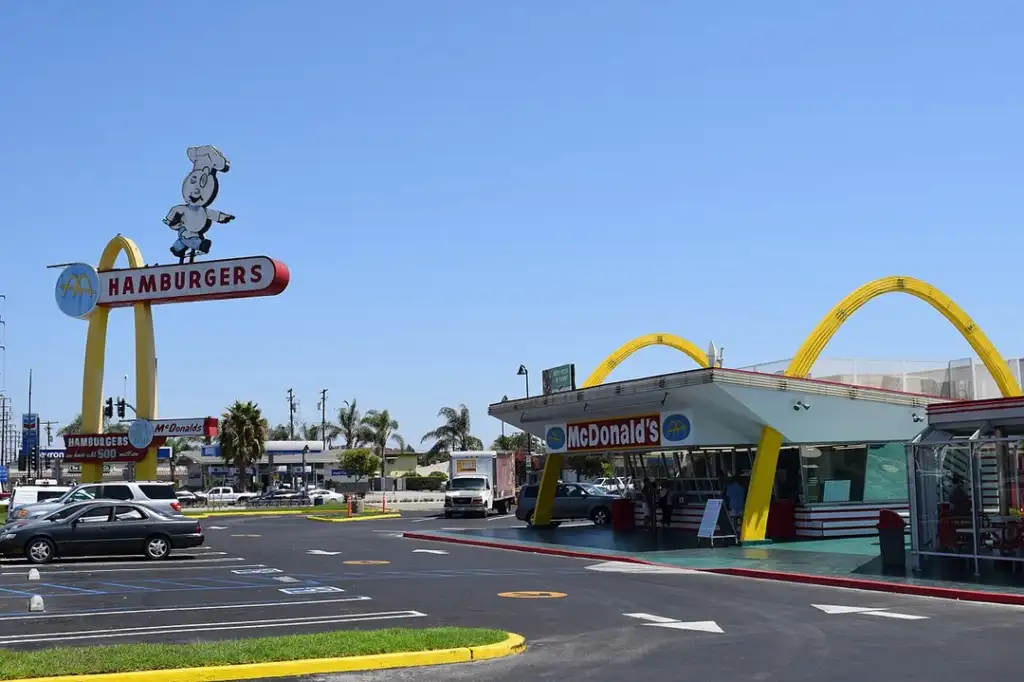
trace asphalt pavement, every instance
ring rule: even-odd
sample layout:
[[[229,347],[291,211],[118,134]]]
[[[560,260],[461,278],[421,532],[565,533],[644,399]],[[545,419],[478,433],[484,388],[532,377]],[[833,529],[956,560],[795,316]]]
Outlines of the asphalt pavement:
[[[43,568],[40,582],[27,581],[28,565],[0,562],[0,646],[24,648],[48,646],[247,637],[338,629],[454,625],[502,628],[526,636],[528,652],[508,659],[433,669],[311,677],[307,680],[503,680],[544,679],[617,680],[634,676],[676,679],[693,676],[767,680],[885,680],[921,676],[942,682],[1012,674],[1017,668],[1016,647],[1024,616],[1020,608],[949,601],[730,577],[687,571],[416,541],[401,537],[402,531],[523,525],[513,518],[444,519],[435,514],[408,514],[399,519],[345,523],[318,523],[290,516],[272,518],[222,517],[203,520],[207,544],[158,563],[132,560],[67,562]],[[29,594],[44,595],[46,613],[28,614],[27,603]]]

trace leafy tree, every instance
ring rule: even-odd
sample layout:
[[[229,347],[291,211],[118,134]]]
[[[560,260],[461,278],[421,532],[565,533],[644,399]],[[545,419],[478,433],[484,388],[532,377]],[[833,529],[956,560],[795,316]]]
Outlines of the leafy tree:
[[[82,433],[82,419],[81,414],[77,414],[73,420],[57,431],[58,436],[70,435]],[[110,422],[105,416],[103,419],[103,433],[126,433],[129,425],[125,422]]]
[[[285,424],[280,424],[271,428],[268,434],[268,440],[275,441],[284,441],[291,440],[290,429],[289,425]]]
[[[541,439],[522,431],[510,436],[511,441],[513,446],[512,449],[518,451],[526,452],[528,443],[530,444],[530,451],[534,454],[543,454],[544,450],[544,445]]]
[[[514,437],[509,435],[500,435],[492,443],[491,447],[493,450],[504,451],[516,450],[516,441]]]
[[[420,442],[431,440],[435,441],[430,452],[447,452],[477,450],[483,450],[483,444],[481,440],[471,434],[471,423],[469,409],[463,403],[459,408],[443,407],[438,411],[438,417],[444,419],[445,423],[424,435]]]
[[[235,467],[238,474],[239,489],[244,492],[247,488],[249,468],[261,459],[265,452],[265,444],[269,430],[269,425],[257,404],[250,401],[246,402],[236,401],[222,415],[219,428],[219,441],[221,448],[221,454],[226,463]]]
[[[361,441],[371,446],[380,458],[382,478],[385,474],[385,460],[388,443],[395,441],[400,442],[400,447],[404,447],[405,443],[397,433],[399,426],[398,422],[391,417],[389,410],[370,410],[360,421],[358,436]]]
[[[355,449],[347,449],[341,452],[337,457],[338,464],[347,474],[355,477],[356,484],[364,478],[375,474],[378,468],[380,460],[367,448],[357,448]]]
[[[573,470],[582,478],[594,478],[603,475],[606,458],[601,455],[574,455],[568,457],[568,468]]]
[[[362,444],[360,438],[360,430],[361,416],[357,406],[357,402],[354,398],[350,403],[346,401],[347,407],[340,408],[338,414],[338,435],[344,438],[344,445],[345,449],[352,449],[357,447]]]

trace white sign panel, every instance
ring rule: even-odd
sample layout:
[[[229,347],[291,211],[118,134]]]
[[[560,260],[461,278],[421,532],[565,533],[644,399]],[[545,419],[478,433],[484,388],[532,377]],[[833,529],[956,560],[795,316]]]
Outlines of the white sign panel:
[[[544,440],[547,453],[565,453],[568,447],[567,430],[566,424],[553,424],[545,426],[545,435]]]
[[[716,537],[715,533],[722,507],[723,499],[708,499],[701,520],[697,536],[700,538],[712,538]]]
[[[269,290],[277,283],[277,263],[268,257],[257,256],[242,258],[163,266],[108,271],[99,273],[99,305],[114,307],[140,302],[165,303],[181,301],[239,297]]]
[[[218,420],[214,417],[199,417],[201,418],[167,419],[152,420],[154,437],[202,437],[215,435],[218,424]]]

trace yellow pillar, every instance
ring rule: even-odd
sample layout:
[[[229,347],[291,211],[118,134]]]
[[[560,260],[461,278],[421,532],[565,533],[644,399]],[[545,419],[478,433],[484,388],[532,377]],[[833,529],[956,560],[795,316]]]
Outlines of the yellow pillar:
[[[82,398],[82,432],[87,433],[102,433],[103,378],[105,363],[105,349],[109,308],[98,307],[89,317],[84,368]],[[151,305],[147,303],[134,304],[136,367],[136,403],[137,417],[141,419],[155,419],[157,415],[155,341]],[[136,243],[119,234],[107,244],[101,256],[97,271],[102,272],[114,269],[118,255],[124,251],[131,268],[142,268],[145,264]],[[136,465],[136,479],[156,479],[157,448],[151,446],[143,460]],[[82,465],[82,482],[99,482],[102,477],[102,463],[88,463]]]
[[[564,455],[548,453],[545,459],[545,464],[537,496],[533,520],[534,525],[542,526],[550,524],[553,510],[555,494],[563,463]]]
[[[765,538],[772,492],[774,486],[775,474],[783,438],[783,434],[769,427],[763,427],[752,469],[749,487],[744,507],[741,538],[744,541],[759,541]]]

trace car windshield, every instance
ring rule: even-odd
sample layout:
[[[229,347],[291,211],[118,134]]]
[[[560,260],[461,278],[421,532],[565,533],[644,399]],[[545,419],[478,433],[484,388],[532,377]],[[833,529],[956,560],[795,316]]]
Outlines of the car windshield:
[[[581,486],[588,494],[595,495],[602,495],[606,494],[606,491],[596,485],[586,484],[581,484]]]
[[[57,501],[63,503],[92,500],[94,496],[90,490],[79,488],[74,488],[64,493]],[[42,497],[40,497],[40,501],[42,501]]]
[[[481,478],[455,478],[450,482],[449,487],[450,490],[485,490],[485,479]]]

